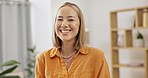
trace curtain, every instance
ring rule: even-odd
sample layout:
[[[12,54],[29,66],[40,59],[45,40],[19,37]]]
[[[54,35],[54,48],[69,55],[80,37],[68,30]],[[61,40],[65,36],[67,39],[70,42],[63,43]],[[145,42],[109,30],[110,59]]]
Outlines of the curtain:
[[[28,53],[27,48],[31,47],[31,34],[30,17],[30,4],[29,2],[21,1],[0,1],[0,63],[5,62],[9,60],[16,60],[20,62],[21,62],[21,67],[23,67],[23,69],[26,65]]]

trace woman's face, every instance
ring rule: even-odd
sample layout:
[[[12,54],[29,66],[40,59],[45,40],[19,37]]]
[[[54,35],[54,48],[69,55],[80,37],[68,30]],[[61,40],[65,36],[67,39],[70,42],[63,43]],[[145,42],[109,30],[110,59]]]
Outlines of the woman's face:
[[[56,33],[59,38],[63,41],[71,41],[76,40],[76,37],[79,31],[80,23],[77,12],[72,8],[68,6],[63,6],[65,7],[60,8],[57,14],[55,26]]]

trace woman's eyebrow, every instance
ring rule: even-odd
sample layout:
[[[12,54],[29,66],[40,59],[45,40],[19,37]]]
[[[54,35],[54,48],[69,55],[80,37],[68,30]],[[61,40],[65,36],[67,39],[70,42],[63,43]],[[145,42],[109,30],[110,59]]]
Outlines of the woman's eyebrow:
[[[68,18],[76,18],[73,16],[68,16]]]
[[[59,16],[56,18],[63,18],[63,16]]]
[[[75,16],[69,16],[66,18],[75,18]],[[57,16],[57,18],[65,18],[62,16]]]

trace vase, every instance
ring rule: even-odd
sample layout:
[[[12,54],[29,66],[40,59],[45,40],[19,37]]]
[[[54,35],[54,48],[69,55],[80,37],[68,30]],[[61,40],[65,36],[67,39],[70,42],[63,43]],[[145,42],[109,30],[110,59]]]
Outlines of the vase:
[[[134,45],[132,46],[137,47],[144,47],[144,39],[135,39],[134,41]]]
[[[117,43],[118,47],[124,47],[124,36],[125,35],[122,34],[118,35],[118,39]]]

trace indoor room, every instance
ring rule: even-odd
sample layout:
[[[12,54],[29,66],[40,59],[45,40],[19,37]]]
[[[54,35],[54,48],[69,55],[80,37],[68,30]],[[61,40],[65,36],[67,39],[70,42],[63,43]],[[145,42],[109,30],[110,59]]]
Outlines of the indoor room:
[[[102,74],[105,75],[110,75],[110,77],[104,76],[100,76],[96,77],[92,74],[87,76],[81,76],[82,75],[86,75],[82,73],[93,73],[96,69],[83,71],[80,72],[80,76],[66,75],[69,76],[64,78],[148,78],[148,0],[0,0],[0,78],[35,78],[35,72],[36,71],[35,66],[38,62],[36,60],[39,55],[48,50],[54,47],[53,38],[53,33],[55,29],[57,15],[61,13],[59,13],[60,8],[59,8],[62,4],[66,2],[70,2],[76,4],[80,8],[82,12],[84,17],[85,29],[86,37],[85,37],[87,45],[93,47],[102,52],[103,56],[108,67],[109,74]],[[65,31],[59,30],[64,33],[70,32],[73,30],[63,30]],[[56,76],[55,74],[54,78],[60,78],[64,76]],[[92,67],[97,65],[91,63]],[[66,68],[70,70],[71,66],[70,66]],[[61,18],[57,20],[61,22]],[[79,14],[78,16],[79,20],[80,20]],[[58,50],[62,48],[60,46]],[[85,65],[89,68],[90,66]],[[36,78],[41,78],[39,77],[36,76]],[[46,74],[50,74],[45,72]],[[48,78],[47,76],[44,78]],[[82,23],[82,21],[79,22]],[[64,64],[67,65],[67,63]],[[62,41],[61,44],[62,46]],[[71,64],[74,62],[70,63]]]

